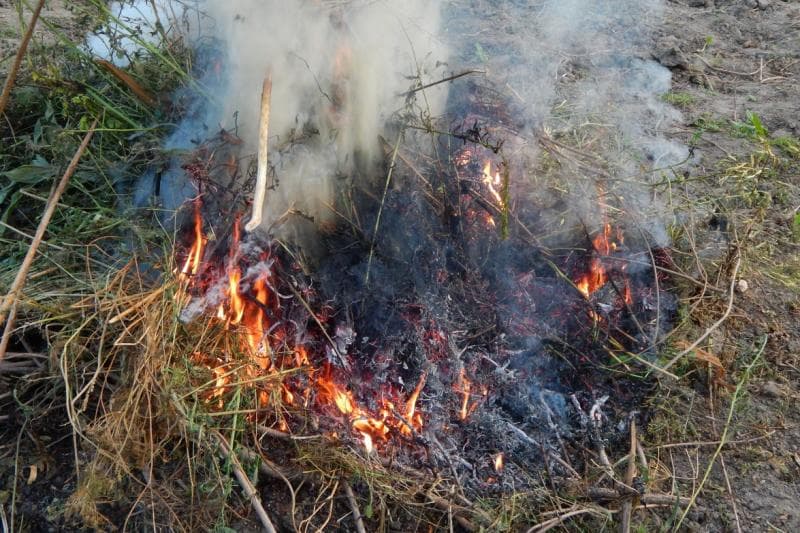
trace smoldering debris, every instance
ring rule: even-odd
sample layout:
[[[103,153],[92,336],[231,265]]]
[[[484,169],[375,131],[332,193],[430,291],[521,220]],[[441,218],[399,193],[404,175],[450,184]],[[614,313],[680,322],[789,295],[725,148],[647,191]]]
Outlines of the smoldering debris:
[[[525,485],[523,464],[540,464],[543,454],[562,454],[566,444],[621,438],[629,412],[637,407],[646,388],[606,371],[629,357],[652,358],[676,311],[668,280],[659,270],[665,238],[663,214],[649,188],[658,169],[680,162],[686,151],[664,140],[663,131],[677,115],[658,96],[669,84],[669,72],[637,54],[660,3],[619,0],[596,5],[587,1],[465,4],[419,0],[399,6],[388,2],[240,2],[206,4],[204,28],[219,40],[202,82],[216,105],[198,108],[175,133],[187,134],[197,122],[237,134],[241,144],[219,134],[233,164],[220,164],[222,149],[194,148],[206,156],[212,179],[198,180],[177,155],[172,172],[197,184],[206,228],[229,227],[242,210],[252,169],[261,83],[269,71],[273,79],[269,174],[271,181],[264,232],[281,238],[282,247],[269,239],[251,255],[253,237],[236,238],[236,253],[226,253],[224,238],[202,258],[206,265],[189,281],[194,299],[181,316],[186,322],[206,318],[217,308],[230,326],[235,300],[243,298],[255,316],[248,341],[261,370],[313,369],[281,383],[288,398],[305,393],[326,416],[317,424],[334,433],[343,423],[371,454],[377,447],[412,463],[422,445],[435,468],[447,467],[473,491],[485,490],[497,478],[474,465],[502,453],[515,488]],[[587,137],[587,147],[570,145],[569,131]],[[264,256],[271,259],[264,272],[247,274]],[[585,411],[602,418],[603,426],[584,423]],[[461,450],[457,465],[440,449]],[[410,93],[460,72],[472,73]],[[296,413],[288,412],[279,422],[290,428]],[[294,313],[291,324],[278,309]],[[306,256],[314,240],[313,261]],[[544,169],[546,157],[557,162]]]

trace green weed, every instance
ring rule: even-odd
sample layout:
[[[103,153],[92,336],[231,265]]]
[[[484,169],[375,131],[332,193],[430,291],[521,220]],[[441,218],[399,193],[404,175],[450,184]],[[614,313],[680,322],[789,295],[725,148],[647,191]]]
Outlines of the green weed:
[[[662,100],[670,104],[683,108],[687,108],[695,103],[695,98],[690,94],[686,92],[674,91],[670,91],[662,96]]]

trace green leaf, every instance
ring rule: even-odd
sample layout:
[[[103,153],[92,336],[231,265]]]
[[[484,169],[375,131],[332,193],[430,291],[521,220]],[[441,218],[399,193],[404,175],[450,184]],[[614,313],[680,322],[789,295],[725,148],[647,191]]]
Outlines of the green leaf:
[[[798,213],[793,216],[792,233],[795,241],[800,243],[800,213]]]
[[[21,166],[1,174],[16,183],[32,185],[39,183],[53,177],[56,173],[56,169],[51,165],[42,156],[38,155],[34,158],[31,164]]]
[[[9,184],[2,188],[0,188],[0,206],[4,202],[6,197],[7,197],[8,193],[12,191],[15,185],[12,183],[13,184]]]

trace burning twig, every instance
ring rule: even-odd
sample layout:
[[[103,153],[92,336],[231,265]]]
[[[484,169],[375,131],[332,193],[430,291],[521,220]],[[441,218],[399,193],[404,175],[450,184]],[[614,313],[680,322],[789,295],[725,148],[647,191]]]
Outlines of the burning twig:
[[[245,226],[246,231],[251,232],[258,228],[262,222],[263,212],[267,189],[268,143],[269,126],[270,104],[272,88],[272,78],[270,73],[265,79],[263,83],[261,103],[261,113],[259,127],[256,183],[253,195],[253,207],[250,221]]]
[[[59,182],[50,195],[41,220],[29,249],[11,286],[0,306],[0,324],[5,323],[5,328],[0,345],[0,361],[3,360],[15,323],[17,301],[25,283],[27,275],[42,239],[62,195],[76,169],[78,164],[94,134],[98,121],[95,119],[83,139]]]

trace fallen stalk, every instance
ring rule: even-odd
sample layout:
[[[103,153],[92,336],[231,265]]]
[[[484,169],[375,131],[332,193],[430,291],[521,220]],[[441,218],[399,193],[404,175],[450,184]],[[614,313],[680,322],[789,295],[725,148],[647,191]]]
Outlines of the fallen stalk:
[[[3,359],[13,330],[18,299],[26,280],[27,276],[45,232],[54,213],[59,201],[91,140],[99,120],[95,119],[87,132],[64,173],[49,197],[43,215],[28,251],[25,256],[14,280],[0,307],[0,324],[5,323],[5,328],[0,346],[0,362]]]
[[[359,508],[355,495],[349,483],[343,482],[345,492],[354,518],[356,529],[358,533],[366,533],[362,515]]]
[[[765,335],[761,346],[748,366],[747,366],[741,379],[737,385],[730,403],[730,406],[719,444],[715,450],[699,484],[692,494],[686,507],[674,528],[677,532],[703,489],[717,460],[721,453],[731,427],[732,418],[740,396],[745,384],[748,380],[753,369],[763,353],[767,343],[768,337]]]
[[[244,491],[264,528],[269,533],[276,533],[275,527],[265,509],[255,488],[247,475],[244,471],[238,459],[231,449],[224,437],[216,431],[212,433],[216,438],[219,447],[223,454],[230,462],[237,480]]]
[[[683,357],[690,353],[696,348],[727,320],[732,311],[734,302],[734,297],[738,273],[741,263],[741,253],[737,251],[736,255],[736,259],[732,273],[730,282],[728,303],[725,311],[721,317],[715,323],[708,327],[704,333],[690,345],[671,359],[667,364],[660,368],[661,371],[665,372]]]
[[[400,94],[400,96],[406,97],[418,92],[446,82],[453,81],[462,77],[473,74],[486,74],[485,70],[471,69],[460,73],[449,76],[433,82],[423,85]]]
[[[276,530],[269,516],[264,508],[257,491],[242,467],[238,458],[223,435],[216,430],[212,430],[210,433],[216,442],[218,448],[226,460],[228,460],[234,472],[236,478],[248,499],[267,533],[276,533]],[[190,429],[188,422],[188,416],[180,401],[173,392],[172,398],[172,402],[175,408],[181,416],[181,422],[185,430],[189,433]]]
[[[5,82],[2,93],[0,95],[0,115],[3,114],[9,100],[11,91],[15,83],[16,79],[22,60],[26,53],[31,38],[40,14],[45,4],[45,0],[40,0],[34,10],[26,31],[21,41],[13,63],[10,69]]]

